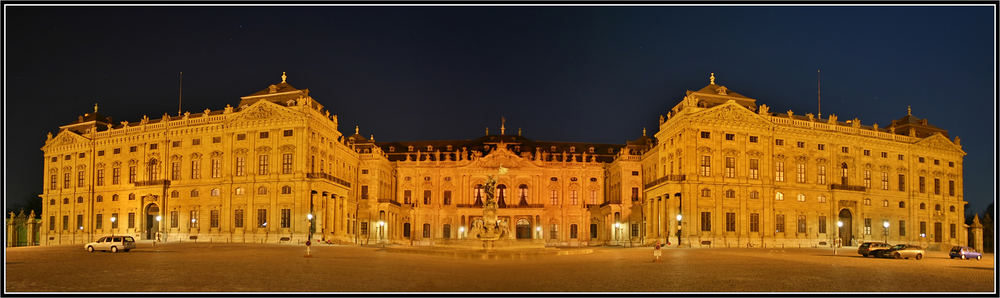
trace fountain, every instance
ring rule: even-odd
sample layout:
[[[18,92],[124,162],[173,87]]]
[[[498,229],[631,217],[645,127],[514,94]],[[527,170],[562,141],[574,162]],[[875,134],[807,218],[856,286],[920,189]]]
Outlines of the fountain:
[[[497,182],[494,176],[490,175],[483,187],[486,198],[483,208],[483,217],[474,221],[473,226],[470,230],[470,234],[476,239],[483,241],[483,249],[490,250],[495,249],[495,241],[506,237],[508,233],[508,223],[504,220],[497,219],[497,204],[494,198],[495,186]],[[499,169],[499,174],[503,176],[508,170],[501,165]]]

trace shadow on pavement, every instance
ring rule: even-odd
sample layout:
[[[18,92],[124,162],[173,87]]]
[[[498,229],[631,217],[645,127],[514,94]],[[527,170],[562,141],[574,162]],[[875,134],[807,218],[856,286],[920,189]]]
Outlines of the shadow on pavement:
[[[961,266],[951,266],[949,267],[956,268],[974,269],[983,270],[993,270],[993,268],[985,267],[979,267]]]

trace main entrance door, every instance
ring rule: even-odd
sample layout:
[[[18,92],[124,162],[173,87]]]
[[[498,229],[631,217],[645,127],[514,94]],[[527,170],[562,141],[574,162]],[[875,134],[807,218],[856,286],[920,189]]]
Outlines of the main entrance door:
[[[851,212],[847,209],[842,209],[839,214],[839,221],[843,223],[843,226],[839,228],[838,232],[840,236],[842,246],[852,246],[851,239],[853,238],[852,231],[852,216]]]
[[[516,223],[516,239],[531,239],[531,227],[530,223],[527,219],[521,218]]]
[[[934,241],[937,242],[941,242],[942,240],[942,225],[939,221],[934,224]]]
[[[159,215],[159,210],[158,206],[154,204],[151,204],[146,207],[146,227],[144,235],[144,239],[150,240],[151,239],[155,239],[157,231],[159,231],[159,221],[156,219]]]

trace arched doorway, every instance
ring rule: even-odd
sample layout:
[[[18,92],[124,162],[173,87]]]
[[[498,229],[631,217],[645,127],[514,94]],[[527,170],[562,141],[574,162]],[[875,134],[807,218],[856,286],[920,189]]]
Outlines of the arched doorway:
[[[847,209],[842,209],[839,214],[838,220],[843,223],[843,226],[839,228],[838,233],[839,233],[842,245],[847,246],[852,246],[853,244],[851,241],[853,237],[852,232],[852,216],[851,212]]]
[[[410,222],[409,224],[408,222],[403,224],[403,237],[408,239],[411,235]]]
[[[524,218],[519,218],[516,223],[516,239],[531,239],[531,226],[530,221]]]
[[[146,224],[144,236],[144,239],[151,240],[155,240],[156,234],[159,230],[159,225],[160,223],[157,219],[160,213],[159,207],[155,204],[149,204],[146,208],[145,212],[146,218]]]

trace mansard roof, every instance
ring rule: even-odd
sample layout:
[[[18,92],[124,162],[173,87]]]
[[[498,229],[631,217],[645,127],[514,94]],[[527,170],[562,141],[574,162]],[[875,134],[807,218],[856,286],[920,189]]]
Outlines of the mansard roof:
[[[893,120],[890,124],[895,127],[896,134],[908,135],[910,127],[915,129],[916,137],[921,138],[927,137],[939,132],[946,137],[948,137],[947,131],[933,125],[929,124],[926,118],[922,119],[915,117],[911,114],[908,113],[907,115],[899,119]]]
[[[716,95],[721,95],[738,98],[747,99],[752,99],[743,95],[732,91],[728,89],[728,87],[712,83],[696,91],[692,91],[688,90],[685,94],[689,95],[692,93],[698,93]],[[724,94],[720,93],[724,92]]]
[[[401,141],[376,143],[382,150],[388,154],[390,161],[405,160],[406,154],[420,152],[425,153],[437,151],[446,152],[453,152],[460,151],[464,148],[468,151],[483,151],[484,156],[494,150],[501,141],[506,145],[519,146],[519,150],[509,149],[518,154],[524,153],[545,152],[552,154],[561,154],[565,152],[569,154],[579,154],[586,153],[597,157],[598,162],[611,162],[624,145],[618,144],[608,144],[576,142],[535,141],[522,136],[510,135],[487,135],[476,139],[454,140]],[[408,146],[414,146],[414,151],[408,151]],[[576,147],[575,152],[570,152],[570,147]],[[594,153],[589,152],[589,147],[594,147]],[[451,150],[447,150],[448,145],[452,146]],[[428,151],[427,146],[431,146],[432,150]],[[393,146],[396,150],[389,150]]]

